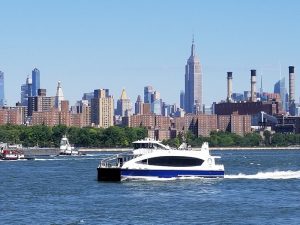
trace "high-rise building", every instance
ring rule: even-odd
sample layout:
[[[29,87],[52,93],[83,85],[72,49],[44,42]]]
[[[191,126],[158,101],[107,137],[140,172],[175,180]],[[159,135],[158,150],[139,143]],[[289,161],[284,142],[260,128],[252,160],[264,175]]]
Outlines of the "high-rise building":
[[[154,94],[154,90],[152,86],[148,86],[144,87],[144,103],[152,103],[153,99],[152,98],[153,92]]]
[[[88,100],[80,100],[82,101],[77,101],[77,103],[72,107],[71,122],[71,126],[80,127],[86,127],[91,125],[91,107]]]
[[[184,109],[184,105],[185,95],[184,91],[181,91],[180,94],[180,108],[183,109]]]
[[[138,95],[137,100],[135,104],[135,115],[138,115],[143,114],[143,103],[141,99],[141,97],[142,96]]]
[[[63,125],[70,126],[71,124],[71,114],[69,110],[69,101],[67,100],[61,100],[61,103],[60,101],[61,108],[59,112],[59,123]]]
[[[231,98],[232,96],[232,101],[235,102],[245,101],[244,94],[240,93],[232,93]]]
[[[39,88],[40,90],[40,72],[37,68],[33,68],[35,69],[32,72],[32,96],[36,96],[38,95],[37,91],[38,91]]]
[[[1,107],[5,105],[5,101],[4,88],[4,74],[1,70],[0,72],[0,105]]]
[[[160,99],[156,99],[152,102],[151,107],[151,112],[157,115],[161,115],[162,113],[162,100]]]
[[[32,116],[33,114],[33,112],[38,112],[51,111],[53,107],[54,109],[55,103],[55,97],[47,97],[46,94],[46,89],[39,89],[38,92],[38,96],[34,96],[28,97],[28,116]]]
[[[274,88],[274,93],[276,93],[280,95],[280,98],[283,111],[285,111],[286,113],[288,105],[287,92],[285,85],[285,78],[282,78],[282,79],[275,83]]]
[[[65,100],[64,99],[63,91],[61,86],[61,82],[59,80],[58,83],[55,99],[55,106],[60,112],[61,110],[61,101]]]
[[[25,107],[21,106],[18,106],[14,107],[4,107],[0,109],[0,125],[10,124],[17,125],[21,125],[25,123]]]
[[[160,93],[158,91],[154,91],[151,96],[151,112],[157,115],[161,115],[162,113],[162,101],[160,97]]]
[[[21,86],[21,105],[24,106],[28,106],[28,97],[31,97],[32,95],[32,79],[28,76],[26,80],[26,83]]]
[[[191,54],[189,58],[185,67],[185,106],[184,108],[187,113],[192,113],[198,110],[202,110],[202,74],[201,70],[200,61],[198,57],[195,53],[195,47],[194,40],[193,40],[191,48]]]
[[[94,98],[94,92],[89,92],[91,93],[84,93],[82,99],[83,100],[87,100],[90,106],[91,102],[91,99]]]
[[[109,95],[109,90],[107,89],[98,89],[94,91],[94,97],[91,102],[91,122],[95,125],[99,127],[107,128],[114,125],[114,101],[113,97]]]
[[[132,109],[130,100],[127,96],[125,89],[123,89],[119,100],[117,102],[117,107],[116,114],[122,117],[126,116],[130,116],[132,114],[131,111]]]
[[[173,105],[167,104],[164,102],[162,102],[162,115],[165,116],[169,116],[173,117],[176,111],[177,111],[177,107],[176,104],[171,104]]]

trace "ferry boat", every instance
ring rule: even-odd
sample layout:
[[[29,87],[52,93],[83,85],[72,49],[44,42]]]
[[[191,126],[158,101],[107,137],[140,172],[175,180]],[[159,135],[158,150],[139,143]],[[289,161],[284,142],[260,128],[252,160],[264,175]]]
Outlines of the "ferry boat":
[[[118,154],[102,160],[97,168],[98,174],[98,181],[120,181],[126,179],[134,179],[154,177],[155,178],[169,178],[192,177],[215,178],[224,178],[224,166],[215,163],[215,159],[221,157],[210,155],[208,143],[207,142],[203,143],[201,150],[191,150],[183,145],[177,149],[173,149],[168,146],[164,145],[159,141],[148,138],[133,142],[134,149],[131,152]]]
[[[79,155],[79,153],[74,147],[70,145],[68,138],[64,135],[61,140],[60,145],[60,150],[59,155],[70,155],[75,156]]]

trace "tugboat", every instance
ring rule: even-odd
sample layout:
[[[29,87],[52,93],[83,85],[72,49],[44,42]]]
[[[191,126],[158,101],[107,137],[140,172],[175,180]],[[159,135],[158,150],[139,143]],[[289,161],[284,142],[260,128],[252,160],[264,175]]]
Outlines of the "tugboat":
[[[210,155],[208,143],[204,142],[200,151],[192,150],[189,148],[184,147],[184,145],[177,149],[172,149],[168,146],[163,145],[161,142],[148,138],[145,139],[133,142],[134,148],[131,152],[127,153],[119,154],[113,156],[102,160],[97,168],[98,174],[98,181],[121,181],[125,179],[152,178],[150,177],[159,178],[169,178],[192,177],[215,178],[224,178],[224,166],[215,163],[215,159],[221,157]]]
[[[0,159],[3,160],[22,160],[26,159],[24,154],[18,150],[1,150],[0,155]]]
[[[79,152],[72,146],[70,144],[67,137],[65,136],[67,135],[64,135],[61,140],[60,145],[60,150],[59,155],[76,156],[80,155],[79,154]]]
[[[18,148],[14,149],[10,149],[7,147],[3,146],[3,144],[2,144],[0,152],[0,160],[34,160],[34,158],[29,157],[25,157],[25,156],[22,150]]]

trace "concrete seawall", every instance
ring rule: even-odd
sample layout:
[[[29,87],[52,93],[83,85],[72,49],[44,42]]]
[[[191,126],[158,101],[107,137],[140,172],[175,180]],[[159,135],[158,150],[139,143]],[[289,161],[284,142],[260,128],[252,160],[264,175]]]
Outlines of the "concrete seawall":
[[[25,148],[21,150],[23,151],[25,155],[30,156],[42,156],[57,155],[59,153],[59,149],[57,148]]]

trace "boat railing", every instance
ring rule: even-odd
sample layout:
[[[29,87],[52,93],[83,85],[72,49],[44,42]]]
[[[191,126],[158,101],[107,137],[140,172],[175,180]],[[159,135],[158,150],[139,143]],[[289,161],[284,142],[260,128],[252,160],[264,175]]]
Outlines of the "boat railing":
[[[108,168],[117,167],[122,167],[123,164],[128,161],[138,156],[133,154],[127,153],[123,153],[121,154],[113,155],[113,156],[106,158],[100,161],[100,167]]]

